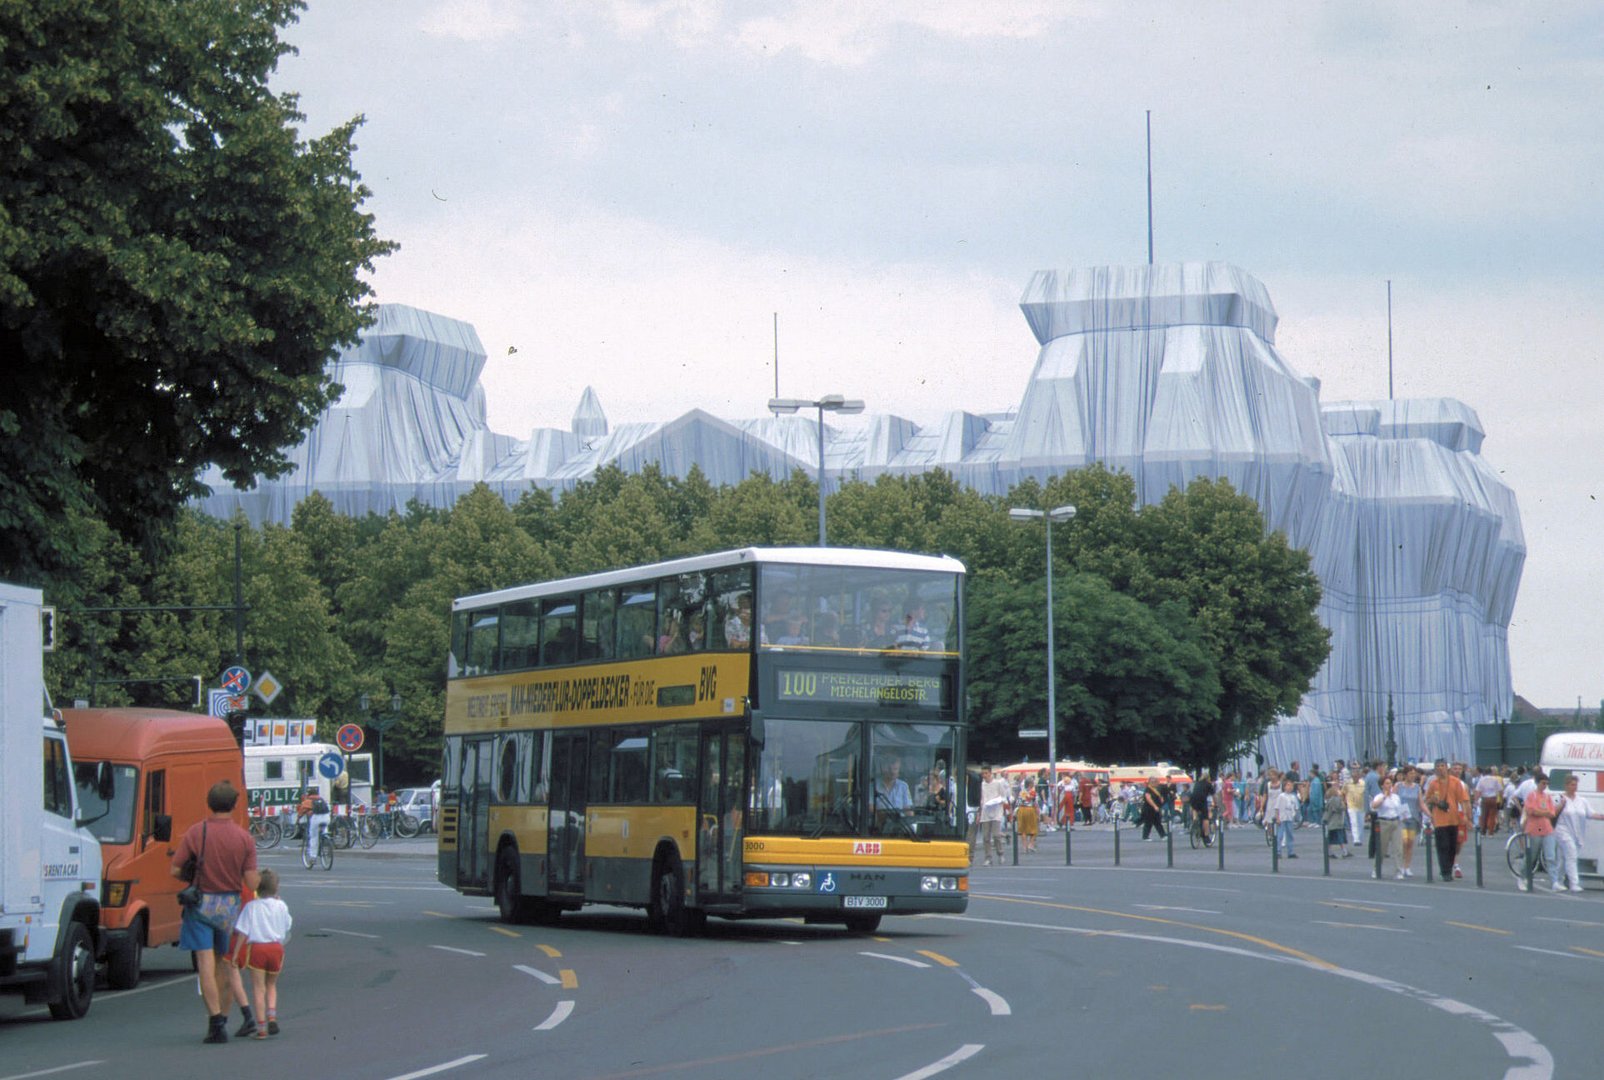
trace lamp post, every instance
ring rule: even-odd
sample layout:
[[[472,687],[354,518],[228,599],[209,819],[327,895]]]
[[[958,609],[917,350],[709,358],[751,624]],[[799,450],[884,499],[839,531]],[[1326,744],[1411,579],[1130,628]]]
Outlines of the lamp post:
[[[382,717],[367,718],[370,710],[370,696],[364,692],[359,698],[359,707],[365,718],[366,726],[372,727],[377,734],[377,766],[376,786],[378,790],[385,790],[383,772],[383,735],[399,721],[403,702],[399,693],[393,693],[390,700],[390,713]]]
[[[1058,805],[1057,788],[1055,654],[1053,606],[1053,572],[1051,537],[1051,526],[1056,521],[1070,521],[1076,514],[1076,506],[1064,505],[1048,511],[1020,508],[1011,508],[1008,515],[1012,521],[1026,523],[1041,519],[1045,521],[1046,529],[1047,665],[1048,748],[1050,765],[1050,796],[1055,812]]]
[[[818,543],[820,547],[826,546],[825,500],[824,413],[828,411],[844,414],[860,414],[865,408],[864,401],[856,399],[845,399],[841,394],[830,394],[814,400],[775,397],[768,401],[768,409],[775,414],[793,414],[803,408],[814,408],[818,410],[818,514],[819,528]]]

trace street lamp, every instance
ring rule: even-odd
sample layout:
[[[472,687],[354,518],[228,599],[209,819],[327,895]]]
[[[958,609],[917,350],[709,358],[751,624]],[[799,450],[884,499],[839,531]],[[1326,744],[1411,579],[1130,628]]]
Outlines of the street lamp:
[[[387,716],[365,719],[366,726],[372,727],[377,734],[377,765],[376,788],[381,791],[385,790],[383,774],[383,734],[399,721],[403,703],[400,693],[393,693],[390,702],[390,712]],[[359,707],[365,718],[370,710],[370,696],[364,692],[359,698]]]
[[[1048,511],[1020,508],[1011,508],[1008,515],[1012,521],[1026,523],[1041,519],[1046,522],[1047,661],[1048,748],[1050,765],[1050,796],[1054,811],[1058,808],[1056,734],[1055,658],[1053,604],[1053,589],[1051,527],[1054,522],[1070,521],[1076,514],[1076,506],[1064,505]]]
[[[818,543],[820,547],[826,546],[824,475],[825,470],[824,447],[824,413],[828,411],[844,414],[855,414],[863,412],[865,404],[862,400],[846,399],[840,394],[830,394],[814,400],[787,398],[773,398],[768,401],[768,409],[775,414],[793,414],[803,408],[816,408],[818,412],[818,510],[819,530]]]

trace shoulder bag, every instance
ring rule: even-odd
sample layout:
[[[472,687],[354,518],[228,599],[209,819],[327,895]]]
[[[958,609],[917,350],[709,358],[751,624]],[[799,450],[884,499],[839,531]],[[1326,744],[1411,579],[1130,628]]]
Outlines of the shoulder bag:
[[[184,866],[182,876],[189,884],[177,894],[177,901],[182,908],[195,908],[201,903],[201,891],[198,884],[200,870],[203,865],[207,823],[203,822],[202,843],[198,854],[192,854]]]

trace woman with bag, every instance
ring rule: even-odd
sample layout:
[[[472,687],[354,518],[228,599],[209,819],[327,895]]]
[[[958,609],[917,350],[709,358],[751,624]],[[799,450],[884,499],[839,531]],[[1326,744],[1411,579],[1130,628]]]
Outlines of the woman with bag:
[[[1548,777],[1539,769],[1534,776],[1536,784],[1534,791],[1523,800],[1522,827],[1527,843],[1525,857],[1524,876],[1516,881],[1520,891],[1530,891],[1539,853],[1550,869],[1553,890],[1559,891],[1560,868],[1558,864],[1554,825],[1560,810],[1548,788]]]
[[[207,1043],[226,1043],[227,1002],[230,995],[240,1000],[243,1022],[236,1036],[253,1035],[257,1023],[246,1000],[238,971],[228,959],[230,937],[241,906],[241,893],[246,889],[254,890],[259,882],[255,843],[249,832],[235,823],[231,816],[238,799],[238,790],[226,780],[214,784],[206,796],[211,816],[190,827],[177,845],[170,871],[175,878],[193,881],[195,903],[184,906],[179,947],[192,951],[208,1018]]]

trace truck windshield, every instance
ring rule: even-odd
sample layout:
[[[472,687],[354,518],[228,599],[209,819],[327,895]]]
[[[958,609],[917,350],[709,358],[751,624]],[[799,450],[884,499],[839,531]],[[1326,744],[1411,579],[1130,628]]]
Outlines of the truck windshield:
[[[114,783],[108,798],[102,798],[96,782],[100,762],[74,762],[74,778],[79,808],[84,823],[101,843],[126,844],[133,839],[138,778],[137,771],[133,766],[113,764],[109,766]]]

